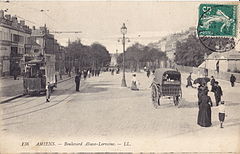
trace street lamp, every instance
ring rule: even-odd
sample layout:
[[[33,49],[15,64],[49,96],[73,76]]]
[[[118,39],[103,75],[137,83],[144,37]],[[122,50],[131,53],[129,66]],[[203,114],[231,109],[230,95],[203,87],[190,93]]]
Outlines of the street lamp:
[[[121,28],[121,32],[123,35],[122,41],[123,45],[123,75],[122,82],[121,86],[123,87],[127,87],[125,76],[125,36],[127,32],[127,26],[126,28],[125,23],[123,23],[123,26]]]

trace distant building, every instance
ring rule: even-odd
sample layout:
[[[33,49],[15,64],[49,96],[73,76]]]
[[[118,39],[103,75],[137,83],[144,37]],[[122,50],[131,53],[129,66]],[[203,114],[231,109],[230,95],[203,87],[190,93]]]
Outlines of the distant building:
[[[34,59],[38,59],[39,57],[43,56],[41,52],[40,53],[41,49],[41,46],[38,44],[36,42],[34,37],[29,37],[27,43],[25,44],[25,48],[24,61],[26,62],[30,61]]]
[[[216,72],[218,68],[219,70],[217,71],[222,72],[240,72],[240,51],[238,50],[233,49],[233,50],[221,53],[215,52],[214,52],[207,57],[206,61],[202,63],[199,67],[203,68],[207,67],[206,68],[210,70],[215,70]]]
[[[117,62],[118,54],[116,52],[115,54],[111,54],[111,57],[110,66],[117,66],[118,63]]]
[[[37,44],[39,44],[41,47],[40,53],[43,55],[48,54],[54,54],[54,48],[55,42],[54,35],[50,34],[48,29],[47,28],[45,24],[44,27],[39,27],[41,28],[37,29],[34,27],[33,27],[31,36],[33,37]]]
[[[150,43],[149,46],[152,47],[159,49],[161,51],[165,52],[168,59],[167,66],[167,67],[171,67],[174,63],[175,58],[176,46],[178,41],[182,42],[187,39],[189,35],[193,35],[196,34],[196,30],[195,27],[190,27],[188,30],[173,34],[166,36],[159,40],[158,42]]]
[[[184,42],[184,40],[186,40],[189,36],[190,35],[194,35],[196,33],[196,29],[192,27],[190,28],[186,31],[180,33],[176,33],[168,36],[168,37],[165,38],[167,39],[163,41],[167,41],[165,43],[165,52],[168,58],[172,61],[174,61],[175,57],[176,47],[178,41],[180,42]]]
[[[65,69],[65,56],[66,52],[65,47],[61,46],[56,42],[58,41],[55,41],[55,45],[54,48],[56,57],[56,61],[55,65],[56,63],[55,67],[57,72],[60,72],[58,73],[62,75],[63,73],[64,75]]]
[[[31,33],[31,29],[26,25],[24,20],[20,20],[20,22],[18,22],[18,20],[16,16],[11,17],[11,15],[4,15],[4,11],[0,9],[0,76],[11,75],[13,75],[14,71],[20,67],[22,72],[24,69],[24,56],[26,49],[25,45],[26,45]]]

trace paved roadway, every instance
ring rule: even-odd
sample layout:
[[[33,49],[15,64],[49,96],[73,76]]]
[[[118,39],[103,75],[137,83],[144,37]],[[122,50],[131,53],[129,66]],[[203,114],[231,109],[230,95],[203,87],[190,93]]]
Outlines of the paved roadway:
[[[45,103],[45,96],[33,97],[25,97],[17,99],[5,104],[0,105],[2,117],[1,134],[5,136],[0,148],[9,151],[15,151],[11,148],[6,148],[6,144],[19,145],[15,146],[18,151],[27,152],[34,152],[34,150],[43,151],[56,151],[63,150],[67,152],[76,151],[123,151],[128,152],[132,151],[137,152],[143,151],[148,152],[166,152],[173,151],[190,152],[194,151],[207,152],[214,152],[239,151],[240,137],[240,105],[239,100],[240,96],[239,85],[233,88],[229,87],[229,83],[223,81],[219,81],[224,91],[224,99],[226,102],[226,107],[227,115],[224,129],[219,128],[217,107],[212,107],[212,120],[213,126],[208,128],[202,128],[196,124],[198,109],[196,104],[197,100],[197,90],[192,88],[186,88],[184,84],[187,74],[183,74],[183,98],[179,107],[174,106],[172,100],[166,99],[162,99],[162,104],[159,108],[155,109],[151,102],[150,88],[151,78],[147,78],[143,73],[136,74],[140,82],[140,92],[132,91],[128,88],[124,88],[120,87],[122,74],[113,76],[108,73],[104,73],[99,77],[95,77],[82,81],[80,93],[75,91],[74,83],[73,79],[59,84],[57,88],[52,95],[50,103]],[[102,146],[63,146],[64,142],[96,142],[114,143],[115,146],[108,145]],[[49,146],[39,147],[33,146],[40,141],[51,141],[56,142],[57,146]],[[29,141],[32,148],[20,146],[22,141]],[[131,73],[127,73],[126,78],[130,86]],[[124,146],[124,142],[129,142],[130,146]]]

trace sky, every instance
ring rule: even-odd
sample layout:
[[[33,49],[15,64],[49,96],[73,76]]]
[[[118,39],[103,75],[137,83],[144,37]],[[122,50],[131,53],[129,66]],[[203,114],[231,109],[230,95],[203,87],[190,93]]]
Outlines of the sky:
[[[0,9],[9,9],[5,14],[17,15],[19,19],[26,19],[26,25],[39,27],[45,24],[49,27],[50,31],[80,31],[83,33],[73,34],[53,34],[60,44],[66,46],[69,38],[72,42],[77,39],[81,39],[82,43],[86,45],[90,45],[95,42],[98,42],[102,44],[107,48],[109,52],[114,53],[118,50],[118,54],[122,52],[122,43],[118,41],[122,36],[120,29],[123,23],[125,23],[128,31],[126,36],[129,38],[130,42],[127,42],[126,46],[129,46],[136,42],[147,44],[151,42],[156,42],[166,35],[188,29],[190,27],[197,26],[198,16],[198,8],[201,2],[159,2],[155,1],[149,2],[139,2],[133,1],[129,2],[123,1],[101,1],[96,2],[70,1],[27,1],[11,1],[7,3],[0,1]],[[42,12],[39,10],[45,10]]]

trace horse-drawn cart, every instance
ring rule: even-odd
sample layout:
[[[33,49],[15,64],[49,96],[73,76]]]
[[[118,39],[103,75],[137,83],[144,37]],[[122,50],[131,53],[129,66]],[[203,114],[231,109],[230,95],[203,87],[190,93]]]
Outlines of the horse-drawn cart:
[[[169,97],[173,97],[173,101],[176,106],[179,104],[179,101],[182,96],[181,83],[181,73],[173,69],[161,68],[162,69],[157,69],[154,74],[154,78],[151,86],[152,90],[152,101],[155,107],[159,106],[160,104],[160,98],[165,96]]]

